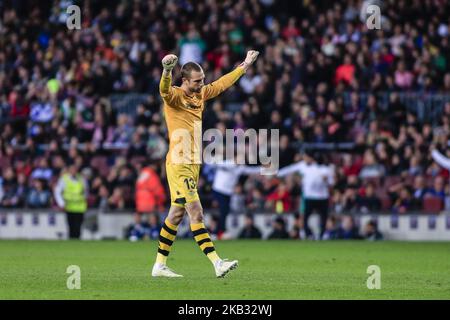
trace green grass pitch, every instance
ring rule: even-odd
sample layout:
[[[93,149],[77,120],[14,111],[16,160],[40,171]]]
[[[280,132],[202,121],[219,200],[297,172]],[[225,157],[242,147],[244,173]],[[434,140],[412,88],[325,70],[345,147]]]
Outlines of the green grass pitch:
[[[154,260],[157,241],[146,241],[133,243],[124,241],[4,241],[0,242],[0,299],[168,299],[172,300],[185,299],[341,299],[450,299],[450,242],[340,242],[284,241],[216,241],[216,248],[221,257],[240,260],[239,268],[223,279],[217,279],[210,263],[193,240],[179,240],[175,242],[169,260],[169,266],[185,277],[176,279],[152,278],[149,273]],[[65,271],[69,265],[78,265],[81,269],[81,290],[68,290],[66,284],[69,275]],[[381,270],[381,290],[368,290],[366,283],[368,278],[367,269],[369,265],[378,265]]]

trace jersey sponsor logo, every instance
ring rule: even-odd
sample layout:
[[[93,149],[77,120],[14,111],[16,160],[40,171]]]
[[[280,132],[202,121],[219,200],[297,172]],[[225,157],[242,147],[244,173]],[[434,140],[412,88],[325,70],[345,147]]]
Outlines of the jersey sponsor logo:
[[[195,105],[193,104],[187,103],[186,102],[185,107],[192,110],[200,109],[202,107],[200,106]]]

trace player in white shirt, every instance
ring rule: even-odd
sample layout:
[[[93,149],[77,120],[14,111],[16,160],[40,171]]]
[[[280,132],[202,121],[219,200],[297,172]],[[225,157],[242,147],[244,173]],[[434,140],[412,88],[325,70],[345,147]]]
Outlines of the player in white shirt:
[[[436,163],[440,165],[442,167],[448,170],[450,170],[450,159],[448,158],[437,150],[438,149],[433,149],[431,153],[432,157]]]
[[[313,236],[312,232],[308,224],[308,220],[311,214],[315,211],[319,213],[321,222],[320,225],[320,239],[321,239],[325,229],[326,219],[327,221],[330,193],[330,187],[334,185],[335,181],[335,168],[331,165],[325,165],[316,161],[315,158],[321,157],[318,155],[313,158],[308,154],[304,154],[303,160],[283,168],[278,173],[279,178],[290,174],[297,173],[301,175],[302,179],[302,196],[304,203],[304,216],[305,234],[309,239]]]
[[[216,168],[216,171],[212,187],[215,199],[218,201],[220,214],[218,230],[220,235],[226,231],[226,219],[230,210],[230,200],[232,195],[241,175],[260,174],[262,167],[258,166],[249,166],[241,164],[237,164],[235,160],[226,160],[220,163],[210,164]]]

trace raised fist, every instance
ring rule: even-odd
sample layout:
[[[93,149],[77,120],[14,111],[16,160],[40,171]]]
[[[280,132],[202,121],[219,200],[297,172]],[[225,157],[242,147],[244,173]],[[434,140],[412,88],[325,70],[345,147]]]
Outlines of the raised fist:
[[[169,72],[172,70],[177,63],[178,62],[178,58],[177,56],[173,54],[168,54],[170,55],[166,55],[162,60],[163,69]]]
[[[247,52],[247,54],[246,58],[244,62],[248,65],[252,65],[254,63],[257,58],[259,54],[259,52],[254,50],[251,50]]]

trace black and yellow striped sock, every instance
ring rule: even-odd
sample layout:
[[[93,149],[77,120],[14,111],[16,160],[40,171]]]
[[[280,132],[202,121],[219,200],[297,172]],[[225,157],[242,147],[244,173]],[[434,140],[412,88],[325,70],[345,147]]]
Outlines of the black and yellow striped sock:
[[[200,248],[213,264],[218,260],[220,260],[220,259],[215,250],[213,242],[212,242],[208,232],[205,227],[204,223],[196,223],[190,225],[194,236],[195,241],[196,241]]]
[[[178,226],[174,225],[166,218],[160,232],[159,238],[159,242],[157,254],[156,262],[165,265],[173,243],[176,237],[177,231]]]

